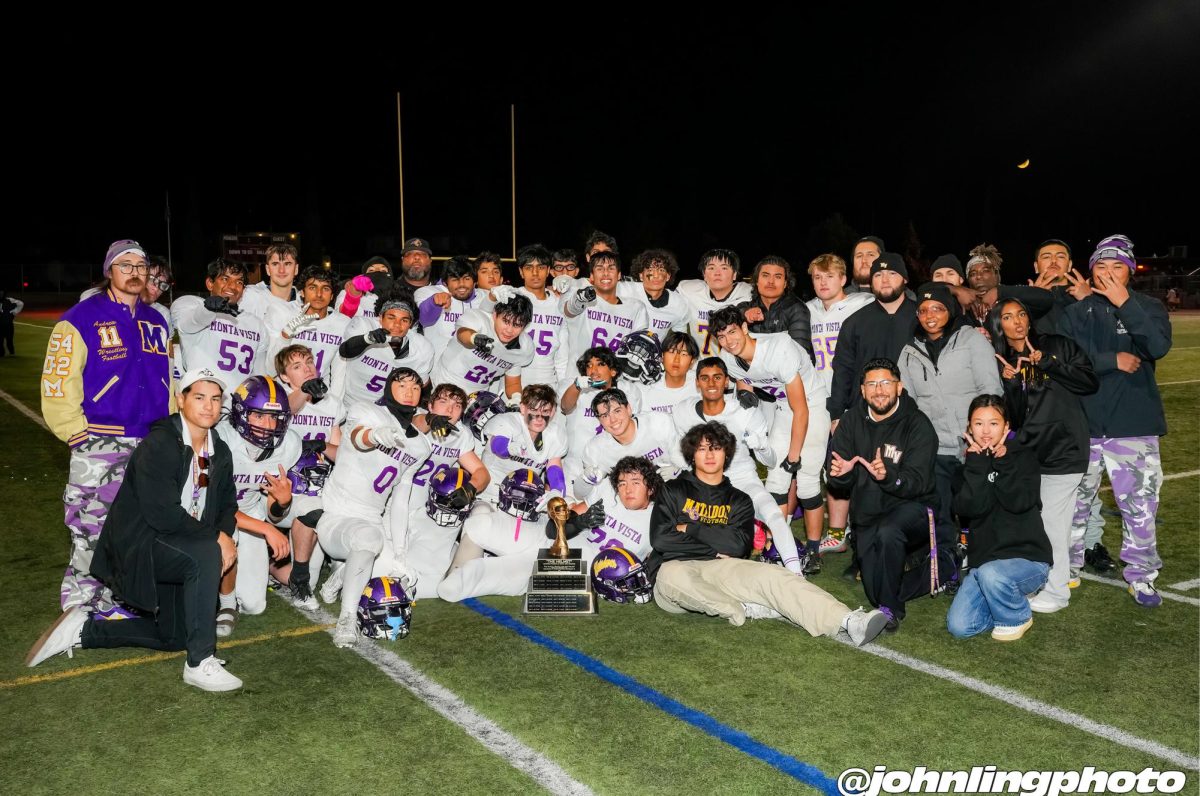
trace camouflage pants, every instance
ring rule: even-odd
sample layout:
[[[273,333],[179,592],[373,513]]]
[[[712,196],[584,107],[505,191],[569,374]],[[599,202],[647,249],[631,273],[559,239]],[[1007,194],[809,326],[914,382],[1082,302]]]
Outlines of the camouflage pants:
[[[121,485],[129,458],[140,440],[136,438],[93,436],[71,452],[68,481],[63,496],[66,526],[69,532],[72,546],[70,560],[63,577],[60,600],[63,610],[78,605],[88,605],[98,610],[111,608],[113,603],[110,591],[90,574],[92,555],[107,514]]]
[[[1071,567],[1078,570],[1083,564],[1084,541],[1092,505],[1100,485],[1102,469],[1107,471],[1117,505],[1122,515],[1123,531],[1120,559],[1125,562],[1124,579],[1131,583],[1144,580],[1153,582],[1162,564],[1156,548],[1156,517],[1163,474],[1157,436],[1117,438],[1091,438],[1088,468],[1078,490],[1072,526],[1071,549]]]

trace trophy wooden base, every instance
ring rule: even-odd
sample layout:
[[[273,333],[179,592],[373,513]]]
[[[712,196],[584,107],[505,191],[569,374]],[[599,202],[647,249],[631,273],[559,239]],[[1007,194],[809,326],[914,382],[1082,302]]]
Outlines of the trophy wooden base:
[[[570,549],[568,558],[551,558],[548,548],[539,550],[525,598],[523,613],[537,615],[597,615],[597,603],[585,562],[579,549]]]

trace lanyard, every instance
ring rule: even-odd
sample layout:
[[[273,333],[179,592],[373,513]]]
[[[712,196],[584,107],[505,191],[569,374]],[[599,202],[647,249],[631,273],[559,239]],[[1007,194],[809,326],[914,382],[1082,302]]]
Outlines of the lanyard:
[[[191,505],[189,513],[195,519],[199,519],[199,501],[200,493],[202,488],[199,481],[199,476],[198,459],[202,457],[207,459],[209,456],[207,450],[203,450],[199,455],[193,457],[192,468],[192,477],[193,485]]]

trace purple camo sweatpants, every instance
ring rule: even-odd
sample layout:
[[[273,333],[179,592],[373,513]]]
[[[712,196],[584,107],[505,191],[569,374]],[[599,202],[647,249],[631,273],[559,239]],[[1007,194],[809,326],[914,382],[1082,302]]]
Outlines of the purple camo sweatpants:
[[[71,452],[68,481],[63,496],[66,526],[69,532],[72,546],[70,560],[63,577],[60,600],[63,611],[76,605],[87,605],[99,610],[111,608],[113,603],[110,591],[90,574],[92,555],[107,514],[122,483],[127,463],[140,438],[93,436]]]
[[[1154,581],[1162,565],[1156,546],[1156,518],[1163,475],[1159,447],[1159,438],[1155,436],[1117,438],[1091,438],[1088,468],[1078,490],[1071,535],[1071,568],[1077,570],[1084,564],[1084,539],[1092,504],[1100,485],[1102,469],[1107,471],[1123,522],[1123,534],[1120,557],[1125,564],[1124,577],[1127,582]]]

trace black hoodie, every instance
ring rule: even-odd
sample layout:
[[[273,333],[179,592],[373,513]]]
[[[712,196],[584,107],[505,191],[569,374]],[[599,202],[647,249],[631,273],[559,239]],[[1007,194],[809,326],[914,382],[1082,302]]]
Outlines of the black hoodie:
[[[837,420],[852,407],[856,410],[864,407],[858,388],[862,367],[871,359],[881,357],[897,362],[904,346],[911,338],[916,322],[916,302],[906,297],[894,313],[888,313],[877,300],[852,313],[843,323],[838,335],[831,394],[826,403],[832,420]]]
[[[1036,454],[1010,438],[1005,455],[1000,458],[978,453],[968,453],[953,504],[954,509],[970,526],[968,554],[971,566],[975,568],[994,560],[1016,558],[1052,564],[1052,552],[1041,518],[1040,479]]]
[[[661,494],[655,498],[650,524],[650,540],[654,549],[645,562],[646,574],[653,581],[662,563],[675,560],[713,560],[720,554],[734,558],[746,558],[752,549],[754,530],[754,508],[749,496],[732,486],[727,477],[716,487],[700,481],[693,472],[686,472],[679,477],[667,482]],[[684,532],[677,531],[677,525],[687,525]]]
[[[936,505],[934,490],[934,458],[938,448],[938,439],[931,422],[907,394],[900,394],[897,410],[886,419],[877,422],[869,417],[869,410],[865,402],[855,405],[843,415],[832,441],[832,450],[848,461],[857,455],[869,461],[874,459],[876,450],[880,450],[886,469],[886,478],[877,482],[863,465],[857,464],[846,474],[828,479],[829,483],[852,488],[852,502],[856,525],[873,525],[903,504],[913,502],[927,507]]]

